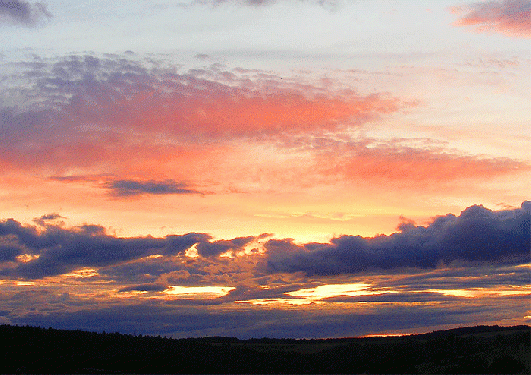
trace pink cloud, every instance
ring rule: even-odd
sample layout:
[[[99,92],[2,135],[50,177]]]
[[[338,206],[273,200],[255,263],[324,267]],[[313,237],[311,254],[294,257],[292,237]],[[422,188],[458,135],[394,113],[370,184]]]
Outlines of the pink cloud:
[[[456,154],[437,149],[418,149],[389,144],[376,146],[359,145],[342,147],[340,152],[328,153],[316,157],[323,175],[342,176],[348,180],[362,181],[379,186],[386,186],[411,190],[433,188],[437,189],[460,180],[483,180],[499,176],[531,170],[531,166],[525,163],[510,159],[500,158],[483,158],[475,156]],[[458,188],[452,184],[452,189]]]
[[[42,179],[55,176],[55,180],[98,188],[126,197],[150,194],[193,194],[233,191],[280,191],[288,186],[309,187],[341,180],[363,182],[362,186],[406,187],[412,191],[467,178],[481,180],[529,169],[529,165],[517,161],[457,155],[440,149],[420,149],[389,143],[376,144],[369,140],[344,140],[348,130],[414,105],[383,93],[360,95],[352,91],[333,91],[333,85],[325,87],[256,72],[231,71],[230,80],[220,78],[220,69],[204,69],[200,72],[181,74],[151,70],[139,63],[125,59],[117,60],[86,56],[66,58],[50,66],[49,72],[41,71],[31,91],[46,99],[33,106],[1,109],[0,125],[5,129],[5,141],[1,146],[0,167],[23,174],[38,173]],[[75,176],[97,176],[87,180]]]
[[[185,138],[218,138],[228,136],[258,136],[282,133],[310,132],[336,129],[353,123],[360,124],[383,114],[398,111],[401,105],[398,99],[385,97],[379,94],[345,97],[331,94],[327,95],[313,93],[311,88],[306,94],[295,88],[253,88],[233,87],[212,80],[200,79],[189,76],[174,76],[169,79],[146,85],[122,96],[118,89],[114,93],[114,87],[107,87],[101,96],[80,95],[63,109],[69,118],[74,118],[77,123],[92,122],[115,128],[132,128],[147,132],[161,132]],[[113,100],[109,100],[109,95],[107,91],[112,91]]]
[[[398,111],[406,105],[398,99],[381,93],[358,95],[350,91],[337,92],[272,75],[264,76],[261,71],[250,77],[237,71],[224,72],[214,68],[180,74],[150,70],[140,63],[125,59],[99,58],[92,56],[71,56],[51,64],[45,63],[39,72],[30,71],[27,77],[38,77],[25,84],[32,89],[20,101],[24,106],[0,109],[0,124],[6,130],[0,163],[6,168],[39,169],[45,166],[49,175],[68,175],[68,170],[74,167],[76,175],[110,173],[129,180],[163,180],[169,177],[156,174],[164,166],[176,170],[199,172],[196,167],[202,170],[213,167],[204,160],[219,162],[235,140],[263,140],[302,134],[317,134],[357,126],[386,114]],[[33,104],[34,96],[45,99]],[[170,176],[179,180],[187,176]],[[195,166],[192,160],[200,161]]]
[[[454,24],[457,26],[476,26],[477,32],[487,32],[494,31],[512,37],[527,38],[531,38],[531,1],[527,0],[505,0],[503,1],[489,1],[480,3],[476,3],[471,6],[457,6],[450,9],[451,13],[460,15],[465,12]]]

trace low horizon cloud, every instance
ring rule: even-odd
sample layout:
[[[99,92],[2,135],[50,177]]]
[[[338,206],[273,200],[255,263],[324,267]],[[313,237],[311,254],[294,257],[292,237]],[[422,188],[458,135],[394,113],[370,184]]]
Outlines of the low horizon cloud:
[[[441,265],[460,261],[479,262],[529,262],[531,258],[531,201],[525,201],[519,209],[504,211],[492,211],[480,205],[476,205],[466,208],[459,217],[452,214],[437,217],[427,226],[416,226],[413,222],[406,221],[399,225],[399,233],[366,238],[359,236],[343,236],[332,239],[329,244],[311,243],[297,245],[291,240],[269,240],[265,245],[269,256],[267,264],[269,272],[304,272],[309,275],[325,275],[357,273],[370,270],[384,271],[402,268],[434,268]]]
[[[331,239],[329,243],[309,243],[298,245],[290,239],[269,239],[264,243],[266,272],[271,274],[304,272],[308,275],[328,275],[353,274],[371,270],[390,271],[403,268],[433,269],[441,265],[462,261],[469,262],[513,263],[530,261],[531,232],[531,201],[524,201],[519,209],[492,211],[480,205],[469,206],[458,217],[452,214],[436,217],[428,226],[418,226],[406,220],[399,225],[397,233],[366,238],[359,236],[342,236]],[[267,238],[271,235],[249,236],[214,241],[208,233],[190,233],[182,235],[169,235],[163,238],[145,237],[123,238],[108,235],[103,227],[94,224],[70,228],[65,228],[62,223],[56,224],[55,220],[62,217],[57,214],[48,214],[34,220],[40,227],[25,226],[13,219],[0,222],[0,254],[5,266],[0,272],[3,276],[36,279],[71,272],[84,267],[105,267],[156,255],[184,255],[186,251],[195,245],[198,256],[213,259],[229,251],[235,252],[242,251],[251,242]]]

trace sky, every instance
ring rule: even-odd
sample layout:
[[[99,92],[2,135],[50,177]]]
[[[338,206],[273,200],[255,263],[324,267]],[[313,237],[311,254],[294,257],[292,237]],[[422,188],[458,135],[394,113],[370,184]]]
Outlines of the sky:
[[[48,1],[0,0],[0,324],[28,324],[48,327],[180,337],[211,336],[317,338],[413,333],[480,324],[531,324],[531,121],[531,1],[525,0],[210,0]]]

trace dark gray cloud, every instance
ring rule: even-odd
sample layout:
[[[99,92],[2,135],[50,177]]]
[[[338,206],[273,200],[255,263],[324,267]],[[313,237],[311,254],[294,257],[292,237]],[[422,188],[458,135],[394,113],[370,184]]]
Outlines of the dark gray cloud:
[[[337,302],[356,303],[360,302],[373,303],[400,303],[423,302],[429,303],[438,302],[445,302],[452,301],[456,302],[461,299],[458,297],[445,296],[439,293],[429,292],[403,292],[401,293],[386,293],[362,296],[335,296],[322,299],[323,302]]]
[[[513,259],[529,261],[529,219],[531,204],[525,201],[521,208],[503,211],[491,211],[481,206],[469,207],[458,216],[448,215],[439,217],[426,227],[419,227],[404,218],[398,234],[370,238],[343,236],[328,244],[310,243],[301,246],[288,239],[269,240],[266,244],[268,253],[251,257],[223,258],[217,255],[230,250],[239,250],[257,240],[265,240],[268,235],[214,241],[208,234],[192,233],[164,237],[120,238],[108,235],[100,225],[89,225],[67,228],[63,224],[55,225],[58,214],[43,215],[44,226],[25,226],[12,219],[0,222],[0,272],[4,277],[35,279],[67,272],[87,266],[98,268],[99,275],[70,284],[16,286],[9,279],[3,283],[0,295],[0,310],[5,312],[2,320],[13,324],[27,324],[64,328],[184,337],[217,335],[241,337],[339,337],[401,331],[427,330],[453,325],[497,324],[500,316],[520,319],[528,313],[528,295],[488,295],[484,297],[468,298],[443,293],[448,290],[522,291],[529,283],[529,267],[514,266]],[[360,296],[337,295],[317,301],[324,304],[351,303],[354,309],[335,308],[325,309],[312,305],[297,309],[264,308],[252,305],[252,300],[298,299],[289,293],[321,285],[359,282],[370,284],[367,291],[375,294]],[[219,285],[236,287],[226,295],[216,298],[154,298],[171,285],[209,286]],[[292,272],[301,271],[314,275],[330,274],[330,277],[307,277],[302,274],[267,274],[261,264],[263,260],[277,262]],[[492,248],[486,247],[487,253],[502,242],[514,249],[479,256],[468,250],[475,246],[484,247],[492,241]],[[148,292],[135,298],[100,298],[96,292],[103,291]],[[189,258],[181,255],[194,244],[200,258]],[[362,248],[364,256],[353,258],[347,245]],[[434,251],[438,254],[422,264],[419,253]],[[38,259],[19,261],[18,256],[27,254],[40,255]],[[527,235],[528,252],[523,255],[519,244]],[[440,260],[454,262],[452,267],[434,267]],[[338,275],[362,268],[367,271],[354,275]],[[95,292],[93,297],[86,297],[86,292]],[[396,268],[389,259],[396,260]]]
[[[167,275],[178,273],[184,270],[187,277],[194,271],[192,266],[184,264],[180,261],[176,261],[168,257],[158,257],[156,258],[146,258],[115,264],[105,267],[99,269],[98,273],[104,277],[109,278],[115,281],[119,284],[140,284],[159,283],[159,278],[164,274],[168,279]],[[182,279],[179,284],[182,285]]]
[[[255,238],[253,235],[248,237],[241,237],[230,240],[220,240],[212,242],[202,242],[197,245],[197,250],[198,254],[208,257],[211,256],[216,256],[231,250],[237,251],[240,250],[247,244],[254,240]]]
[[[45,226],[51,222],[54,222],[55,220],[63,218],[63,217],[56,213],[50,213],[52,214],[47,214],[43,215],[40,217],[33,220],[36,224],[43,226]]]
[[[26,1],[18,0],[0,0],[0,22],[6,22],[26,26],[35,26],[39,21],[48,19],[52,17],[52,15],[47,9],[45,5],[41,3],[36,3],[32,4]]]
[[[288,273],[303,272],[309,275],[327,275],[352,274],[374,270],[384,270],[391,273],[410,268],[421,269],[433,269],[442,264],[457,264],[461,262],[499,265],[530,261],[530,202],[524,202],[521,208],[503,211],[492,211],[481,206],[472,206],[463,211],[460,216],[449,215],[438,217],[429,225],[423,228],[405,220],[399,227],[400,232],[389,236],[378,236],[371,238],[356,236],[342,236],[334,239],[329,243],[311,243],[299,245],[288,239],[272,239],[263,244],[267,250],[265,270],[270,273]],[[252,236],[213,241],[209,235],[202,233],[192,233],[155,238],[151,237],[119,238],[107,234],[102,226],[88,224],[72,228],[54,224],[54,219],[60,218],[59,214],[48,214],[38,219],[41,229],[30,226],[24,226],[11,218],[0,223],[0,261],[17,263],[12,267],[3,268],[2,273],[6,276],[34,279],[66,273],[82,267],[99,267],[102,273],[131,282],[154,282],[162,275],[170,275],[174,272],[187,270],[186,282],[192,283],[205,272],[199,268],[184,265],[165,258],[144,260],[151,255],[173,256],[181,255],[194,244],[201,258],[215,258],[227,251],[239,251],[254,240],[263,239],[265,235],[256,237]],[[421,289],[433,287],[435,278],[439,288],[465,285],[466,280],[460,280],[461,274],[454,275],[410,275],[407,282]],[[497,282],[501,285],[512,283],[525,284],[526,275],[512,273],[513,277],[508,281],[501,276]],[[260,291],[238,289],[237,293],[246,293],[257,298],[271,298]],[[260,266],[252,272],[258,277],[264,269]],[[220,263],[211,267],[219,267],[220,273],[226,266]],[[265,294],[279,295],[279,290],[271,290]],[[32,259],[16,259],[21,255],[28,255]],[[481,274],[484,270],[484,265],[477,268]],[[470,286],[479,286],[477,279]],[[183,278],[180,273],[170,277]],[[144,275],[144,281],[137,275]],[[131,273],[129,279],[123,277]]]
[[[373,269],[388,270],[404,268],[434,268],[440,264],[446,264],[459,261],[506,263],[531,260],[531,202],[523,202],[521,208],[503,211],[492,211],[482,206],[472,206],[463,211],[459,217],[451,214],[438,217],[427,227],[418,226],[406,221],[399,226],[400,232],[387,236],[377,236],[369,239],[359,236],[343,236],[333,239],[329,244],[317,243],[310,243],[303,245],[296,245],[290,239],[268,241],[265,245],[268,251],[267,267],[270,272],[304,272],[309,275],[328,275],[357,273]]]
[[[416,270],[416,272],[406,273],[397,271],[395,275],[391,274],[380,283],[376,276],[370,280],[378,287],[389,287],[393,289],[397,288],[406,291],[414,291],[432,289],[446,289],[453,290],[458,289],[491,288],[495,287],[500,288],[509,288],[523,286],[528,286],[530,279],[529,269],[526,267],[515,267],[512,265],[499,264],[492,262],[481,262],[483,263],[457,265],[453,267],[448,267],[433,269]],[[400,277],[392,277],[396,275]]]
[[[117,180],[106,183],[105,188],[109,189],[112,195],[119,197],[126,197],[142,195],[184,195],[195,194],[204,195],[199,191],[189,188],[187,184],[169,179],[163,181],[147,180],[149,181],[129,180]]]
[[[96,225],[87,225],[71,228],[64,228],[47,224],[44,230],[38,231],[35,227],[24,226],[11,218],[0,223],[0,258],[4,261],[14,261],[17,255],[24,254],[39,256],[30,262],[19,262],[15,267],[2,270],[4,276],[19,277],[34,279],[66,273],[81,267],[103,267],[130,261],[151,255],[172,255],[181,254],[197,242],[207,242],[211,238],[208,234],[191,233],[180,235],[173,235],[162,238],[145,237],[131,238],[118,238],[105,234],[104,228]]]
[[[281,299],[285,300],[294,299],[297,297],[292,297],[285,293],[293,292],[302,288],[306,285],[296,282],[278,286],[271,284],[266,288],[263,288],[256,286],[238,285],[225,296],[218,298],[225,302],[255,300],[253,299],[264,300]]]
[[[143,285],[138,285],[128,286],[120,289],[119,292],[128,292],[132,291],[149,292],[161,292],[169,288],[168,287],[167,285],[159,284],[141,284]]]
[[[182,252],[192,246],[193,244],[206,242],[211,238],[208,234],[200,233],[190,233],[183,235],[171,235],[164,237],[168,245],[165,249],[165,254],[170,255],[174,255]]]
[[[21,254],[22,253],[22,249],[18,246],[14,246],[9,244],[10,243],[5,243],[5,244],[0,242],[0,262],[2,262],[15,261],[17,256]]]
[[[101,267],[131,260],[141,257],[155,254],[165,247],[166,243],[163,239],[143,238],[133,238],[123,239],[104,236],[68,233],[60,233],[49,247],[38,249],[40,257],[30,262],[19,264],[15,270],[16,275],[32,279],[66,273],[77,268],[90,266],[95,267]]]

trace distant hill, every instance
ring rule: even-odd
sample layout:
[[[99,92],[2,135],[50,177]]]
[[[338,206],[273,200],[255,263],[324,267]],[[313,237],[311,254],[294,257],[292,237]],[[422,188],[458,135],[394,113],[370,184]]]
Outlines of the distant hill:
[[[467,327],[410,336],[331,339],[319,340],[264,339],[239,340],[235,338],[216,337],[188,339],[175,339],[147,336],[137,336],[114,333],[97,333],[39,328],[35,327],[2,325],[0,329],[0,373],[7,373],[427,373],[530,373],[531,326],[506,327],[490,326]]]

